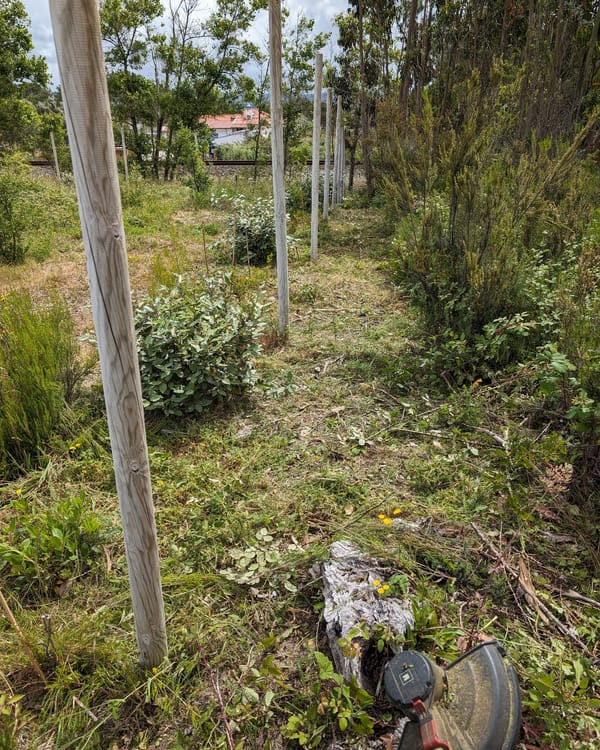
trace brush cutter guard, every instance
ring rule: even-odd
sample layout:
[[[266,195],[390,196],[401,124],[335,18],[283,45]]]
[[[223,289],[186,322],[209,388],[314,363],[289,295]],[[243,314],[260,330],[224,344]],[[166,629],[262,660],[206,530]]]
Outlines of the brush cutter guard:
[[[384,684],[389,699],[409,720],[397,750],[514,750],[520,730],[520,701],[517,679],[513,668],[506,660],[502,647],[495,641],[479,644],[443,669],[431,663],[424,655],[414,651],[399,652],[386,666]]]

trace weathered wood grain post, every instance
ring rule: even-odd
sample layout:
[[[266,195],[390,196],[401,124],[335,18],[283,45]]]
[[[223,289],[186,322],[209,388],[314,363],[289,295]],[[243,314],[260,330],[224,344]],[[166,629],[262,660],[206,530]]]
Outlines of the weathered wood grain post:
[[[326,101],[326,121],[325,144],[324,177],[323,219],[328,220],[330,197],[330,175],[329,175],[331,163],[331,134],[332,104],[332,90],[328,87]]]
[[[125,126],[121,126],[120,131],[121,135],[122,151],[124,167],[125,179],[127,183],[129,176],[128,171],[128,158],[124,127]]]
[[[336,122],[336,154],[337,160],[335,174],[335,181],[336,203],[341,203],[343,199],[344,158],[345,160],[344,147],[343,108],[343,102],[342,97],[338,97],[337,103]]]
[[[167,644],[156,532],[130,290],[114,141],[106,81],[97,0],[49,0],[59,68],[89,276],[93,314],[98,345],[116,481],[123,527],[131,593],[140,661],[147,666],[157,666],[167,654]]]
[[[58,181],[61,181],[61,177],[58,158],[57,150],[55,141],[54,132],[50,130],[50,139],[54,162],[56,175]]]
[[[286,208],[284,174],[282,69],[281,20],[281,0],[269,0],[269,39],[271,78],[270,84],[271,104],[272,169],[275,221],[277,277],[278,299],[278,329],[281,336],[287,335],[289,318],[288,257],[286,231]]]
[[[339,193],[339,172],[341,159],[342,155],[340,149],[340,140],[339,135],[341,127],[342,117],[342,96],[337,96],[336,113],[336,122],[334,138],[334,154],[333,177],[332,194],[331,207],[334,208],[341,200]]]
[[[315,61],[315,76],[313,110],[312,155],[311,227],[311,260],[316,261],[318,253],[319,196],[320,158],[321,123],[321,104],[322,82],[323,57],[322,53],[317,53]]]

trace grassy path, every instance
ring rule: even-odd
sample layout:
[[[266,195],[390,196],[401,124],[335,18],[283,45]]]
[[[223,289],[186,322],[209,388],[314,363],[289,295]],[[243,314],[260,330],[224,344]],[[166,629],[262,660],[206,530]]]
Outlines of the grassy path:
[[[320,583],[314,569],[334,539],[349,538],[384,561],[391,580],[396,573],[419,606],[413,643],[444,662],[481,637],[500,637],[517,667],[524,691],[527,748],[592,750],[598,732],[592,662],[597,656],[597,609],[575,604],[555,592],[574,588],[595,599],[594,548],[566,494],[564,444],[545,426],[523,421],[524,394],[493,386],[442,392],[421,376],[412,339],[416,324],[385,274],[386,243],[374,212],[351,209],[337,211],[325,231],[318,263],[311,264],[302,237],[290,265],[290,337],[284,347],[272,336],[259,363],[261,382],[249,400],[195,422],[150,424],[149,447],[161,554],[170,654],[163,667],[146,674],[137,669],[125,566],[106,430],[99,399],[90,404],[88,423],[46,467],[3,489],[1,511],[7,524],[29,519],[33,545],[39,544],[38,571],[48,564],[53,531],[34,523],[36,517],[70,531],[95,521],[102,528],[76,579],[58,582],[57,596],[44,601],[11,599],[19,620],[48,677],[48,687],[41,686],[9,628],[0,631],[0,696],[25,696],[6,712],[6,740],[0,732],[0,748],[141,748],[226,748],[225,715],[236,749],[296,747],[282,729],[295,716],[308,737],[336,737],[343,747],[362,747],[354,732],[339,731],[339,700],[355,719],[365,708],[320,676],[313,651],[324,648]],[[381,705],[372,709],[377,736],[389,729],[390,711]],[[131,264],[148,267],[149,251],[136,240]],[[520,565],[531,575],[529,593],[509,570]],[[567,632],[536,610],[535,596]],[[272,296],[273,276],[258,273]],[[197,266],[202,267],[202,247],[196,235]],[[80,515],[72,513],[74,497],[82,498]],[[486,540],[502,553],[495,561]],[[240,272],[239,284],[253,284]]]

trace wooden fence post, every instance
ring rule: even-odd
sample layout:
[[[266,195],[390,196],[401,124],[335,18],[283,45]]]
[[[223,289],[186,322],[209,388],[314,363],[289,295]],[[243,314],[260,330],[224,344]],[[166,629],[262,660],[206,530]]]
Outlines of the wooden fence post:
[[[343,102],[342,97],[338,97],[336,117],[336,145],[337,165],[335,177],[336,187],[336,203],[342,203],[344,196],[344,173],[345,149],[343,119]]]
[[[329,176],[331,161],[331,130],[332,108],[332,90],[329,86],[327,90],[326,117],[325,150],[324,177],[323,219],[328,220],[329,205],[330,199],[329,193],[330,191],[330,174]]]
[[[317,53],[315,63],[315,77],[313,111],[312,175],[311,218],[311,260],[316,261],[318,253],[319,196],[321,120],[321,103],[322,81],[323,57],[322,53]]]
[[[127,183],[129,178],[128,169],[128,157],[126,143],[124,127],[122,125],[120,129],[121,134],[122,152],[124,164],[125,180]]]
[[[278,328],[280,336],[285,336],[288,330],[289,313],[288,262],[286,227],[286,208],[284,174],[283,117],[281,24],[281,0],[269,0],[269,38],[271,77],[271,130],[272,152],[272,169],[275,221],[277,276],[278,300]]]
[[[56,145],[53,131],[50,131],[50,139],[53,156],[55,167],[56,176],[59,182],[61,181],[61,177],[58,158]]]
[[[86,255],[95,328],[98,345],[118,497],[120,506],[140,662],[148,666],[157,666],[167,654],[166,630],[159,567],[159,560],[140,382],[114,141],[104,65],[97,0],[50,0],[50,7]]]
[[[342,156],[340,146],[340,132],[342,124],[342,97],[338,95],[336,109],[336,123],[334,139],[334,159],[333,174],[332,197],[331,205],[333,209],[342,200],[339,192],[339,173]]]

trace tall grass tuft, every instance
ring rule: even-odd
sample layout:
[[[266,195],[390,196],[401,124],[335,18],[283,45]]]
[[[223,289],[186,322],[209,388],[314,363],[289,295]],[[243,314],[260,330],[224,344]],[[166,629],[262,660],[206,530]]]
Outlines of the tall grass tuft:
[[[53,433],[59,424],[66,403],[73,398],[77,384],[84,372],[78,363],[78,347],[72,319],[65,303],[56,299],[45,305],[35,306],[28,291],[14,291],[0,298],[0,476],[7,477],[34,466],[44,452]]]

